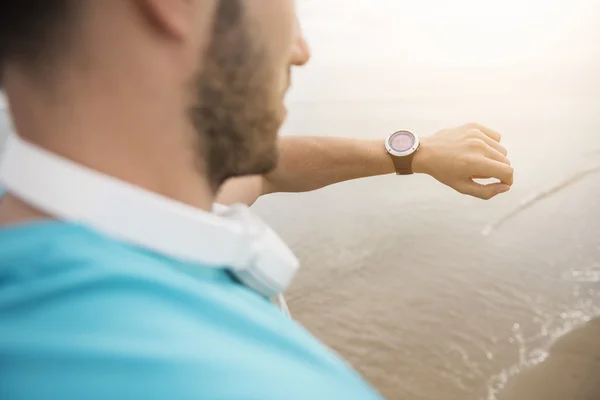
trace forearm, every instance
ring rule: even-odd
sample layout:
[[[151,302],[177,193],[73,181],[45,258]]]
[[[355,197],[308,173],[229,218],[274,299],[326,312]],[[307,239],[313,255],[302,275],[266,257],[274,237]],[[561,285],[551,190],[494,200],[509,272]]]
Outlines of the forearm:
[[[242,203],[252,205],[260,195],[277,192],[304,192],[318,189],[339,182],[394,172],[393,163],[386,152],[382,141],[362,140],[347,138],[323,137],[302,137],[289,136],[280,138],[280,159],[277,168],[269,174],[262,176],[252,176],[229,179],[221,188],[217,196],[216,201],[221,204]]]
[[[349,180],[391,173],[395,172],[393,161],[386,151],[382,140],[362,140],[346,138],[322,137],[283,137],[280,141],[280,162],[275,170],[264,176],[255,176],[232,179],[225,183],[215,201],[224,204],[240,202],[250,205],[261,195],[276,192],[303,192],[318,189],[332,184]],[[412,172],[428,174],[440,182],[462,193],[483,199],[489,199],[509,190],[513,182],[514,172],[507,157],[507,150],[500,143],[500,134],[479,124],[468,124],[460,127],[443,130],[432,136],[420,138],[420,149],[415,153],[412,163]],[[484,185],[472,180],[477,177],[494,179],[500,182]]]
[[[265,176],[262,189],[262,194],[277,192],[304,192],[318,189],[336,183],[354,179],[386,174],[394,172],[394,166],[383,145],[383,140],[377,141],[330,137],[291,137],[281,137],[280,146],[280,161],[276,169]]]

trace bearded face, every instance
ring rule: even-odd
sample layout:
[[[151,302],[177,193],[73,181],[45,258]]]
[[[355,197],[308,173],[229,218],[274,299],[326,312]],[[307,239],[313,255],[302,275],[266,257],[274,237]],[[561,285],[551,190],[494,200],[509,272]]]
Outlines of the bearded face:
[[[220,0],[213,32],[213,39],[205,55],[202,72],[196,77],[194,84],[196,103],[189,111],[197,135],[204,167],[214,188],[218,188],[227,178],[270,172],[276,165],[278,156],[277,145],[278,132],[285,118],[285,108],[283,104],[283,96],[289,85],[289,62],[270,45],[254,27],[243,0]]]

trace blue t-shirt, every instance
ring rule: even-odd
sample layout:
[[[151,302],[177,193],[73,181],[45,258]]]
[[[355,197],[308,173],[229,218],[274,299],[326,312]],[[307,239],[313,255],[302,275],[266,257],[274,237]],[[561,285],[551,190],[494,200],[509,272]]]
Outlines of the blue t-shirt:
[[[206,400],[304,400],[322,399],[360,400],[381,398],[351,368],[294,322],[288,319],[269,301],[234,281],[226,271],[180,262],[118,242],[79,225],[53,221],[46,221],[0,228],[0,398],[15,400],[123,399]]]

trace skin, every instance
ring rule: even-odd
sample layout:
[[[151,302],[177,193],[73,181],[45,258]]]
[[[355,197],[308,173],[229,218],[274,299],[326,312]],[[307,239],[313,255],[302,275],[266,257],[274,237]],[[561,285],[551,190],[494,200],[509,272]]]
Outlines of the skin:
[[[216,192],[223,181],[234,176],[265,173],[272,169],[277,158],[277,133],[285,115],[283,97],[289,86],[289,69],[293,62],[295,8],[292,0],[257,2],[253,0],[142,0],[127,2],[120,0],[86,1],[66,46],[44,65],[43,75],[37,66],[17,60],[4,60],[3,81],[16,130],[24,139],[88,167],[186,204],[209,211],[212,207]],[[47,217],[7,193],[0,205],[0,225]],[[214,21],[219,9],[225,3],[238,3],[244,8],[243,19],[232,24],[241,31],[226,29],[217,36]],[[248,53],[246,63],[237,63],[231,57],[243,50]],[[233,147],[240,138],[243,150],[239,155]],[[229,67],[229,81],[217,74]],[[220,79],[225,84],[215,87],[209,85]]]
[[[243,203],[251,205],[262,195],[277,192],[301,192],[314,190],[329,185],[348,180],[393,173],[393,164],[383,148],[381,141],[364,141],[346,138],[314,137],[283,137],[279,144],[280,159],[279,166],[270,173],[229,179],[220,187],[216,201],[223,204]],[[499,144],[501,137],[494,131],[478,124],[469,124],[458,128],[444,130],[433,136],[421,138],[422,145],[414,159],[413,166],[414,172],[429,174],[437,180],[461,193],[484,199],[490,199],[509,190],[513,180],[513,171],[505,148]],[[295,19],[289,64],[296,67],[305,65],[311,58],[309,47]],[[479,177],[496,178],[501,183],[482,185],[472,181]],[[36,127],[28,127],[21,133],[37,132]],[[107,165],[105,171],[110,172],[116,168]],[[15,201],[9,197],[3,202],[11,204]],[[211,190],[217,190],[218,184],[213,184]],[[18,107],[13,106],[13,113],[18,112]],[[163,163],[156,163],[155,167],[163,167]],[[113,166],[123,170],[127,166]],[[59,149],[54,143],[49,148]]]
[[[349,138],[317,137],[287,137],[281,137],[279,145],[280,159],[276,169],[267,174],[235,178],[225,182],[217,196],[217,202],[223,204],[243,203],[251,205],[262,195],[278,192],[303,192],[315,190],[329,185],[349,180],[394,173],[395,169],[390,157],[384,149],[383,140],[360,140]],[[443,130],[431,136],[421,138],[421,146],[413,160],[414,173],[427,174],[460,193],[487,200],[508,191],[513,183],[514,171],[507,156],[507,149],[501,145],[501,134],[481,124],[471,123],[459,127]],[[297,21],[293,29],[295,35],[291,62],[293,66],[303,66],[311,59],[310,49]],[[485,185],[474,182],[478,178],[492,178],[498,182]]]

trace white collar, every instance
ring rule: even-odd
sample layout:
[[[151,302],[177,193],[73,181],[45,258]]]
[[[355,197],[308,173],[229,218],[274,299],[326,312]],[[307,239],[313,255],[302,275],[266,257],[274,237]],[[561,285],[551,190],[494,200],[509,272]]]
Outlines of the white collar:
[[[253,240],[269,229],[241,205],[232,207],[218,206],[210,213],[167,198],[77,164],[31,144],[11,134],[6,142],[0,170],[0,184],[7,190],[31,205],[57,218],[87,225],[108,236],[179,259],[209,266],[226,267],[236,270],[245,268],[255,258]]]

